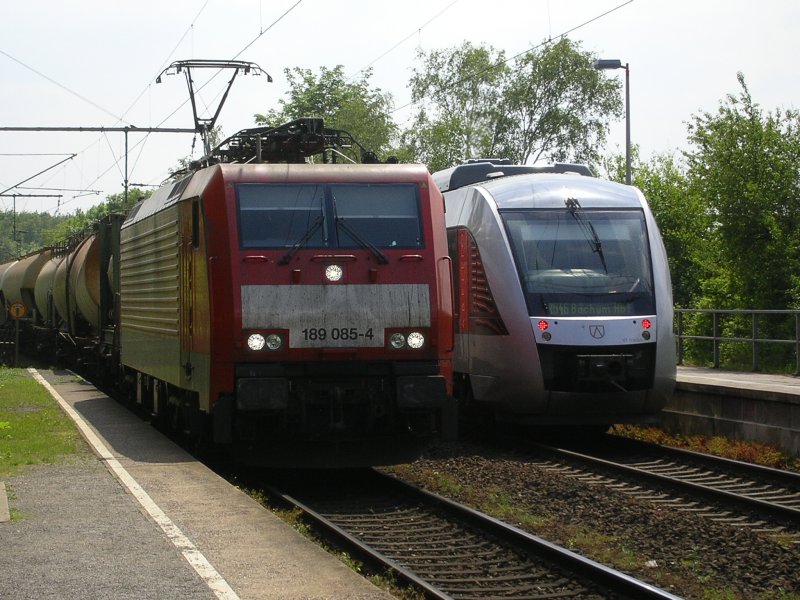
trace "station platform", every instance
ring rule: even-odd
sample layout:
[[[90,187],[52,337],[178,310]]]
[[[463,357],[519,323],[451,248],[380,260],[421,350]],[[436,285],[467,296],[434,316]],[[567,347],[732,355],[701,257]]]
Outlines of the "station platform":
[[[57,599],[172,600],[182,599],[257,600],[388,599],[392,597],[291,528],[286,523],[199,462],[132,413],[70,372],[40,371],[43,383],[78,423],[87,442],[86,450],[62,463],[31,467],[5,481],[10,511],[19,517],[0,523],[0,600]]]
[[[692,386],[702,386],[706,388],[717,388],[723,390],[734,390],[741,394],[748,394],[766,397],[780,395],[796,396],[800,399],[800,377],[785,375],[778,375],[755,372],[741,372],[697,367],[677,366],[677,383],[679,388],[688,389]]]
[[[662,412],[662,423],[671,432],[686,435],[722,436],[738,440],[764,443],[775,447],[792,456],[800,456],[800,377],[752,372],[740,372],[714,369],[678,366],[675,391]]]

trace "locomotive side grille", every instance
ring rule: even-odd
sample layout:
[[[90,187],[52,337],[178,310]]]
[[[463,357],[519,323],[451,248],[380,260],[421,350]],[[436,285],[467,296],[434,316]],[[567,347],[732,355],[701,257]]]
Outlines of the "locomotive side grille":
[[[146,220],[122,231],[120,267],[121,321],[122,328],[172,335],[178,334],[179,281],[178,240],[178,221],[176,213],[172,218],[166,214],[161,225],[154,228]],[[175,212],[169,209],[167,213]]]

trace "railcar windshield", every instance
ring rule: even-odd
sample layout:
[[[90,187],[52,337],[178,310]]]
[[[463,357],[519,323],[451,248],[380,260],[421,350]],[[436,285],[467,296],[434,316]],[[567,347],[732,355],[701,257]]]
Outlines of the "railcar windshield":
[[[315,248],[350,248],[363,247],[386,248],[420,248],[424,247],[418,188],[415,184],[267,184],[237,184],[237,195],[240,245],[242,249],[259,248],[290,248],[296,246]]]
[[[623,316],[655,313],[654,289],[647,231],[643,212],[639,210],[583,210],[555,209],[548,210],[506,211],[502,214],[531,316]]]

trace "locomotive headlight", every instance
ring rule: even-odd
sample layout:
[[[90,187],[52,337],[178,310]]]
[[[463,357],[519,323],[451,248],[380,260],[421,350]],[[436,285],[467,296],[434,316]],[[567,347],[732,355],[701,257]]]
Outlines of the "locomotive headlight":
[[[269,350],[274,351],[279,349],[283,346],[283,341],[280,335],[276,334],[269,334],[266,339],[266,345]]]
[[[263,349],[266,343],[265,337],[261,334],[255,333],[248,336],[247,341],[248,348],[251,350],[256,351]]]
[[[390,338],[390,343],[393,348],[398,349],[404,347],[406,341],[405,336],[401,333],[393,333]]]
[[[325,271],[325,275],[328,280],[333,282],[340,281],[343,276],[343,270],[341,266],[337,265],[328,265]]]
[[[423,334],[418,332],[410,332],[407,338],[407,343],[410,348],[414,349],[418,349],[422,347],[425,341]]]

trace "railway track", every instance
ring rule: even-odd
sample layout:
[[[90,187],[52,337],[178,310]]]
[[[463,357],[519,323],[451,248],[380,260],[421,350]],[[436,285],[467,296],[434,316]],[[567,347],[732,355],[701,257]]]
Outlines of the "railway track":
[[[525,598],[620,599],[678,598],[653,586],[578,555],[474,510],[374,471],[343,474],[327,473],[306,481],[270,481],[270,495],[301,510],[313,522],[315,530],[321,530],[339,546],[369,562],[388,568],[407,583],[423,591],[426,597],[441,599]]]
[[[543,445],[538,446],[539,458],[531,461],[536,466],[578,478],[585,481],[607,485],[627,494],[656,503],[668,504],[678,511],[693,512],[716,521],[752,528],[756,531],[789,539],[794,544],[800,546],[800,474],[678,449],[621,438],[610,438],[607,443],[579,450]]]

